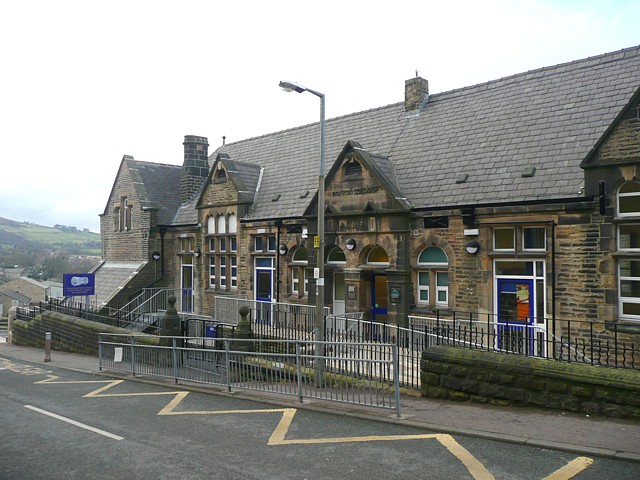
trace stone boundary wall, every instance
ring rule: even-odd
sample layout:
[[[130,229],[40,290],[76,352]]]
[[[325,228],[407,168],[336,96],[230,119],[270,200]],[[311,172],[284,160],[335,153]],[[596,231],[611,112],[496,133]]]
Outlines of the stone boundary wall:
[[[421,366],[421,392],[424,397],[510,406],[531,406],[613,417],[640,419],[640,371],[597,367],[582,364],[566,363],[527,357],[441,346],[434,346],[423,351]]]
[[[51,349],[53,350],[98,356],[98,333],[139,334],[139,333],[55,312],[44,311],[30,321],[15,320],[12,325],[12,344],[19,345],[44,348],[45,342],[45,334],[50,331],[52,335]],[[158,344],[158,339],[150,337],[148,341],[153,344]]]

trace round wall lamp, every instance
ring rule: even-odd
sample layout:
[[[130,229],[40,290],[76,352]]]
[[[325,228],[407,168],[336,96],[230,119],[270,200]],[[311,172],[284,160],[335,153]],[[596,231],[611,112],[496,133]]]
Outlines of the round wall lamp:
[[[155,250],[152,254],[152,259],[156,261],[160,259],[161,257],[161,256],[160,252],[156,251]]]
[[[347,239],[345,244],[348,251],[354,250],[354,247],[355,249],[357,243],[355,239],[351,238]]]
[[[471,240],[465,245],[465,249],[467,253],[472,254],[476,254],[479,252],[480,248],[480,244],[475,240]]]
[[[288,247],[286,245],[282,244],[281,244],[278,249],[279,254],[282,255],[286,255],[288,251]]]
[[[201,252],[200,248],[197,248],[194,252],[194,256],[197,258],[201,256]]]

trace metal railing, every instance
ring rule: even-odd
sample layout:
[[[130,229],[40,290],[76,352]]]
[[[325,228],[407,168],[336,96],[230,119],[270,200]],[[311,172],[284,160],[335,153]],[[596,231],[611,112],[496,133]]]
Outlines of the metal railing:
[[[313,342],[278,340],[245,340],[224,338],[212,342],[209,338],[189,337],[157,337],[164,346],[151,345],[148,336],[99,334],[99,370],[119,371],[133,375],[141,374],[169,378],[179,381],[195,382],[223,386],[230,391],[234,388],[262,391],[297,396],[301,403],[305,397],[392,409],[400,416],[399,378],[396,345],[381,343],[377,345],[339,342]],[[322,350],[331,354],[319,355],[314,349],[322,343]]]

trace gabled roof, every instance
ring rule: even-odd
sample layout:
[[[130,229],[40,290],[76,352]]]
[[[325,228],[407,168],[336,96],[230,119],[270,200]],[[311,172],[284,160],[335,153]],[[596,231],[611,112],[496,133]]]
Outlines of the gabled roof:
[[[19,302],[27,305],[31,302],[31,298],[13,290],[9,289],[5,289],[0,292],[0,293],[10,298]]]
[[[222,164],[227,175],[227,180],[231,182],[237,192],[238,203],[253,203],[260,180],[262,169],[260,165],[244,162],[237,160],[231,160],[227,154],[220,152],[217,156],[210,169],[208,177],[203,185],[210,185],[217,170],[217,165]],[[197,206],[202,203],[205,188],[204,187],[198,197]]]
[[[329,120],[326,124],[326,164],[330,167],[349,139],[359,142],[366,151],[389,158],[400,190],[414,208],[430,208],[556,199],[576,198],[585,179],[580,164],[640,87],[640,47],[633,48],[528,72],[473,86],[432,95],[420,115],[406,116],[402,102]],[[210,162],[222,151],[231,159],[259,165],[265,169],[251,214],[252,218],[301,217],[309,204],[301,200],[301,193],[317,190],[319,127],[317,123],[225,145],[210,157]],[[466,181],[458,181],[466,175]]]
[[[371,154],[364,149],[358,142],[350,140],[346,144],[329,171],[326,175],[325,186],[329,185],[339,169],[343,161],[348,154],[353,153],[355,157],[379,182],[390,198],[394,199],[399,209],[410,209],[411,206],[400,190],[398,184],[393,168],[392,163],[388,157],[376,154]],[[304,214],[310,215],[314,215],[317,210],[317,189]]]
[[[171,224],[180,205],[180,184],[181,166],[155,163],[135,160],[132,156],[125,155],[122,160],[118,176],[124,167],[128,170],[132,178],[136,192],[143,208],[158,209],[158,224],[163,225]],[[114,187],[119,179],[114,180]],[[112,189],[109,199],[113,193]]]

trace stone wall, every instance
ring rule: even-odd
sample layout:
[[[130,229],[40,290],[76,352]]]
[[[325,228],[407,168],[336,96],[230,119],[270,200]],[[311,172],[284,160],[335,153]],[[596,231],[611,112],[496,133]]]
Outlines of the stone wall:
[[[531,406],[563,410],[594,415],[640,419],[640,371],[596,367],[580,364],[564,363],[541,359],[440,346],[435,346],[424,351],[421,364],[421,392],[425,397],[509,406]]]
[[[52,350],[98,356],[98,333],[107,333],[131,334],[135,332],[54,312],[44,311],[30,322],[15,320],[12,325],[12,344],[19,345],[44,348],[45,342],[45,334],[50,331],[52,335]],[[150,337],[148,341],[157,344],[157,338]]]

